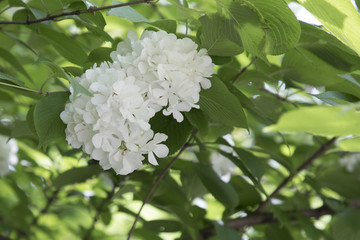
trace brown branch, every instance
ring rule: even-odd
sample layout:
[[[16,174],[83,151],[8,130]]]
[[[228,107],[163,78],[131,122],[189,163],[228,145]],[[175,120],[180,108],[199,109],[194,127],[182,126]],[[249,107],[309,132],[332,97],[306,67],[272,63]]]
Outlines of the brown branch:
[[[59,14],[51,15],[45,16],[47,17],[32,20],[28,19],[25,21],[0,21],[0,24],[11,24],[24,25],[28,25],[42,22],[47,21],[56,21],[57,18],[60,18],[66,16],[78,15],[86,13],[93,13],[99,11],[128,6],[140,4],[145,3],[150,3],[153,1],[151,0],[140,0],[132,2],[118,4],[107,6],[99,7],[95,8],[91,7],[89,9],[85,10],[77,10],[69,12],[64,12]]]
[[[238,231],[242,231],[244,227],[256,225],[269,223],[278,222],[278,221],[275,216],[271,213],[256,213],[258,214],[253,214],[243,218],[236,219],[230,222],[226,225],[237,229]],[[327,215],[333,215],[334,211],[327,206],[322,206],[322,207],[315,209],[309,209],[297,211],[289,211],[285,213],[291,215],[292,215],[290,219],[294,221],[298,219],[294,215],[295,214],[299,213],[306,217],[318,219],[322,216]]]
[[[260,212],[249,215],[245,217],[235,219],[230,221],[225,225],[236,229],[236,230],[240,232],[244,231],[245,226],[246,227],[263,224],[274,223],[278,222],[278,220],[273,213],[267,212]],[[295,221],[299,219],[295,215],[300,214],[306,217],[318,219],[322,216],[327,215],[332,215],[336,213],[327,206],[323,206],[315,209],[308,209],[296,211],[292,210],[293,211],[285,211],[286,214],[290,215],[290,221]],[[209,228],[202,230],[201,235],[202,239],[207,239],[215,235],[215,231],[213,227],[209,227]]]
[[[193,138],[196,134],[197,133],[197,129],[194,129],[193,133],[192,134],[189,138],[187,142],[184,144],[180,150],[167,166],[156,180],[147,194],[138,212],[131,228],[128,234],[127,240],[130,240],[133,233],[135,229],[136,224],[138,221],[140,217],[140,214],[142,210],[145,205],[149,200],[152,194],[160,182],[165,176],[168,172],[175,162],[186,148],[190,146],[190,143]]]
[[[276,197],[283,188],[300,172],[307,168],[307,167],[311,165],[314,160],[324,154],[331,146],[335,141],[337,137],[334,137],[327,142],[323,145],[311,156],[300,166],[296,169],[296,171],[292,173],[280,183],[280,184],[270,195],[266,200],[260,204],[258,208],[255,212],[259,212],[263,210],[270,202],[274,197]]]
[[[235,77],[232,82],[233,85],[247,69],[255,62],[257,58],[255,57],[254,57],[249,64],[240,70],[240,71]]]
[[[12,239],[2,235],[0,235],[0,240],[12,240]]]

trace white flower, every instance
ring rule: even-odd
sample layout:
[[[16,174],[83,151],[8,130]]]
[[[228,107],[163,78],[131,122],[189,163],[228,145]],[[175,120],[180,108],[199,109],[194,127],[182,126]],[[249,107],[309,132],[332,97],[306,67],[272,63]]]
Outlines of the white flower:
[[[3,177],[9,173],[10,169],[9,170],[9,165],[13,165],[17,163],[18,159],[16,154],[18,150],[18,148],[15,140],[11,138],[8,142],[8,137],[1,135],[0,136],[0,154],[1,152],[0,159],[0,177]]]
[[[154,32],[152,31],[145,31],[139,40],[134,32],[129,32],[125,41],[118,44],[117,50],[111,53],[111,57],[114,62],[113,66],[117,68],[125,67],[130,74],[147,83],[149,96],[149,100],[159,107],[153,107],[157,109],[165,107],[163,114],[167,115],[171,115],[180,123],[184,118],[180,112],[187,112],[194,108],[198,108],[199,94],[201,87],[205,89],[210,87],[211,83],[207,78],[211,77],[214,71],[214,65],[204,48],[197,51],[197,44],[189,38],[177,39],[176,35],[167,33],[163,31]]]
[[[86,71],[81,77],[75,78],[82,86],[86,87],[93,96],[91,97],[81,94],[75,98],[71,87],[70,103],[66,104],[65,109],[60,116],[63,121],[67,124],[66,133],[66,138],[69,144],[76,148],[82,147],[83,151],[88,154],[94,159],[99,161],[100,165],[105,169],[113,168],[119,174],[127,174],[142,166],[143,155],[148,153],[150,163],[157,163],[153,159],[153,152],[161,157],[165,157],[169,151],[165,154],[158,154],[158,148],[164,147],[168,150],[166,146],[161,144],[157,145],[160,142],[166,140],[167,136],[159,140],[150,128],[149,120],[160,109],[153,109],[151,101],[149,99],[147,89],[143,82],[138,80],[133,76],[128,75],[126,69],[116,68],[103,63],[100,67],[95,67]],[[155,140],[153,148],[147,146]],[[145,150],[141,146],[146,146]]]
[[[163,158],[167,156],[169,152],[169,150],[166,145],[162,144],[158,144],[166,140],[168,137],[167,135],[160,133],[156,133],[153,139],[141,147],[143,151],[149,152],[148,153],[148,160],[151,164],[155,165],[159,165],[158,164],[154,155],[154,154],[158,157]]]
[[[348,172],[353,172],[358,165],[359,165],[360,161],[360,155],[359,153],[355,153],[353,154],[349,154],[342,158],[341,158],[339,162],[341,166],[345,167]]]
[[[74,89],[70,86],[70,102],[60,116],[67,125],[66,132],[66,140],[75,148],[82,147],[83,151],[99,162],[104,169],[112,168],[119,174],[127,174],[142,166],[144,155],[148,155],[148,162],[154,165],[158,164],[155,156],[162,158],[167,156],[169,152],[167,146],[161,143],[168,139],[166,134],[152,132],[149,121],[156,113],[162,110],[163,115],[172,115],[179,123],[185,119],[181,112],[187,112],[194,108],[198,108],[199,94],[202,88],[208,88],[212,85],[208,79],[214,72],[214,65],[204,48],[197,51],[198,45],[189,38],[177,39],[176,35],[163,32],[145,31],[139,40],[135,32],[129,32],[125,40],[119,43],[116,50],[110,54],[114,63],[103,63],[99,66],[88,70],[81,76],[74,79],[91,93],[91,97],[81,94],[74,96]]]

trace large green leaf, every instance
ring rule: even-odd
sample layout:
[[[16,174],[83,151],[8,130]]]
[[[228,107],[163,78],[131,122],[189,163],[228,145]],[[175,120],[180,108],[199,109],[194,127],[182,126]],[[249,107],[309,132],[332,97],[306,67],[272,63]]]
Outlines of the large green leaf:
[[[341,41],[355,51],[360,55],[360,18],[359,14],[356,10],[352,4],[350,0],[345,0],[341,1],[337,0],[299,0],[299,2],[319,20],[323,24],[326,29],[334,35]]]
[[[318,27],[305,23],[301,23],[301,31],[302,29],[301,37],[296,47],[299,49],[304,48],[312,53],[325,62],[329,64],[333,67],[345,71],[353,71],[360,68],[360,58],[357,53],[350,48],[344,44],[331,34]]]
[[[282,67],[285,73],[285,80],[292,80],[308,84],[314,86],[325,86],[327,90],[341,91],[342,92],[351,94],[357,97],[360,97],[360,83],[349,78],[350,75],[345,75],[346,72],[340,70],[335,68],[311,52],[302,48],[297,50],[292,50],[285,54],[282,64]]]
[[[88,179],[98,174],[103,171],[99,165],[95,164],[96,165],[90,165],[83,167],[73,168],[62,173],[58,175],[53,182],[53,185],[58,188],[71,184],[80,183],[78,182],[83,182]]]
[[[345,139],[340,142],[338,146],[341,149],[345,151],[360,152],[360,137],[354,137],[356,138]]]
[[[60,92],[56,92],[49,95],[41,99],[36,105],[34,111],[34,119],[35,127],[37,134],[39,138],[39,145],[45,147],[52,141],[58,138],[65,136],[65,125],[60,118],[60,113],[64,110],[65,104],[68,99],[69,95],[68,93]]]
[[[296,132],[306,132],[317,135],[328,136],[344,136],[354,134],[360,134],[360,113],[351,107],[346,108],[341,106],[337,107],[316,106],[314,107],[304,107],[286,113],[282,115],[277,123],[264,129],[266,132],[273,131]]]
[[[330,189],[336,192],[345,198],[350,199],[358,199],[360,196],[360,191],[359,187],[360,181],[356,173],[352,173],[347,172],[344,168],[334,167],[329,167],[331,168],[324,169],[317,175],[316,180],[320,187],[325,187]]]
[[[201,40],[202,46],[208,50],[209,55],[222,56],[233,56],[239,54],[243,51],[242,45],[240,37],[238,33],[235,29],[233,20],[225,19],[217,15],[209,16],[205,15],[199,19],[202,25],[202,33],[200,38]]]
[[[262,56],[269,54],[275,55],[284,53],[293,47],[297,42],[300,36],[300,26],[295,16],[285,3],[281,0],[243,0],[237,1],[221,0],[217,0],[218,3],[228,17],[234,20],[239,31],[244,47],[244,49],[255,55]]]
[[[62,33],[46,27],[42,26],[40,29],[40,36],[44,37],[52,43],[57,51],[65,58],[71,62],[80,65],[84,64],[87,58],[87,55],[82,48],[74,39],[70,39],[69,37]]]
[[[234,188],[228,183],[223,182],[219,177],[214,171],[211,166],[200,163],[196,163],[194,166],[197,173],[201,180],[204,185],[213,196],[225,206],[231,209],[233,209],[238,205],[239,201],[238,196]]]
[[[234,126],[243,128],[247,128],[247,121],[241,105],[237,98],[230,92],[226,86],[218,77],[214,76],[211,80],[212,84],[211,88],[200,92],[200,102],[199,100],[200,109],[209,115],[209,117],[215,121],[217,121],[229,126]]]

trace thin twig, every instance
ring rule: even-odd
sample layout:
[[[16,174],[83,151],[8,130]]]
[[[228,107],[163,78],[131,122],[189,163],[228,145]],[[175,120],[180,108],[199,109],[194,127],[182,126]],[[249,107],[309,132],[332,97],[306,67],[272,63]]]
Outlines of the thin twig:
[[[261,203],[255,213],[262,211],[270,202],[274,197],[276,197],[283,188],[299,173],[306,168],[311,165],[314,160],[324,154],[331,146],[335,141],[336,137],[332,138],[328,142],[323,145],[311,156],[300,166],[296,169],[296,171],[292,173],[279,184],[278,186],[270,195],[265,201]]]
[[[109,192],[108,192],[107,196],[96,208],[96,212],[92,222],[92,224],[91,226],[86,233],[83,238],[83,240],[89,240],[91,236],[91,234],[95,228],[95,224],[96,224],[103,209],[106,203],[110,201],[114,195],[116,186],[114,185],[111,191]]]
[[[240,71],[235,77],[232,82],[233,85],[247,69],[255,62],[257,58],[255,57],[254,57],[249,64],[240,70]]]
[[[175,162],[186,148],[189,147],[191,141],[196,134],[197,133],[197,129],[194,129],[193,133],[192,134],[189,138],[187,142],[184,144],[180,150],[167,166],[156,180],[147,194],[138,212],[131,228],[128,234],[127,240],[131,240],[130,239],[135,229],[136,224],[138,221],[140,217],[140,214],[142,210],[145,205],[149,200],[152,194],[160,182],[165,176],[168,172]]]
[[[0,24],[10,24],[27,25],[48,21],[54,20],[61,17],[67,16],[78,15],[86,13],[93,13],[99,11],[128,6],[140,4],[145,3],[150,3],[153,1],[151,0],[137,0],[139,1],[130,2],[126,3],[116,4],[108,6],[99,7],[95,8],[91,7],[89,9],[85,10],[77,10],[69,12],[64,12],[59,14],[53,15],[49,15],[43,18],[36,19],[32,20],[28,19],[25,21],[0,21]]]

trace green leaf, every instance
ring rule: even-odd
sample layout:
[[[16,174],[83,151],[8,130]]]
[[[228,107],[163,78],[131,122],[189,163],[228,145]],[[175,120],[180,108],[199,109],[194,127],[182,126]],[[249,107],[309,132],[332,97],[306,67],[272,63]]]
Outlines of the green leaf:
[[[249,206],[254,206],[260,203],[262,200],[260,195],[253,185],[249,184],[243,177],[234,175],[236,176],[231,176],[231,180],[230,182],[234,187],[237,191],[239,200],[239,207],[241,208],[245,208]]]
[[[293,110],[282,115],[276,124],[269,126],[264,129],[265,132],[273,131],[296,132],[307,132],[312,134],[331,137],[334,136],[344,136],[354,134],[360,134],[360,113],[351,107],[334,107],[317,106],[313,107],[305,107]]]
[[[199,100],[200,109],[209,115],[209,117],[215,121],[217,121],[229,126],[233,126],[243,128],[247,128],[247,121],[241,105],[235,96],[230,92],[226,86],[218,77],[214,76],[211,80],[212,84],[211,88],[200,92],[200,102]]]
[[[37,137],[37,136],[34,120],[34,114],[35,106],[37,105],[34,105],[30,107],[26,116],[26,121],[29,129],[33,134],[33,135]]]
[[[350,48],[344,44],[331,34],[318,27],[305,23],[301,23],[301,27],[302,31],[301,37],[297,45],[297,48],[304,48],[312,53],[325,62],[336,68],[340,70],[347,71],[353,71],[360,68],[360,59],[357,53]]]
[[[36,51],[25,42],[17,36],[11,33],[7,32],[3,32],[3,34],[4,34],[13,39],[14,39],[22,45],[28,49],[36,55],[37,55]]]
[[[41,26],[39,30],[40,30],[40,35],[38,36],[44,37],[52,43],[57,51],[65,58],[71,62],[73,63],[81,66],[86,61],[87,57],[87,55],[82,48],[74,39],[70,39],[69,37],[64,34],[46,27],[45,26]]]
[[[60,113],[64,110],[65,104],[69,97],[68,93],[56,92],[49,95],[41,99],[36,105],[34,111],[34,119],[35,127],[37,134],[39,138],[39,146],[45,147],[52,141],[65,135],[65,129],[66,125],[61,121],[60,117]]]
[[[257,56],[263,57],[267,54],[275,55],[284,53],[293,47],[297,42],[300,36],[300,26],[295,16],[285,3],[281,0],[243,0],[238,2],[223,0],[217,0],[218,4],[226,15],[235,22],[243,43],[244,49]]]
[[[0,73],[0,79],[6,80],[17,85],[23,86],[25,85],[24,82],[21,81],[16,78],[1,72]]]
[[[8,62],[9,64],[19,72],[29,79],[31,82],[32,80],[31,78],[22,65],[14,56],[15,55],[11,54],[8,50],[1,48],[0,49],[0,57],[4,59],[3,60]]]
[[[177,26],[176,21],[167,19],[161,19],[163,20],[158,20],[154,22],[149,22],[148,24],[157,28],[165,31],[169,33],[173,33],[176,34],[176,32]]]
[[[314,86],[325,86],[327,90],[338,91],[351,94],[357,97],[360,97],[360,90],[359,83],[350,80],[347,78],[341,76],[345,73],[343,71],[336,69],[312,53],[307,50],[303,49],[293,50],[285,54],[282,64],[282,67],[285,72],[285,80],[293,80],[299,82],[308,84]]]
[[[347,104],[350,102],[356,102],[357,100],[357,98],[349,94],[342,93],[334,91],[327,91],[319,94],[316,94],[312,95],[327,103],[333,105]]]
[[[68,67],[63,67],[63,69],[66,73],[70,74],[75,77],[77,76],[81,76],[83,73],[83,69],[81,68],[70,66]]]
[[[8,91],[12,92],[25,96],[36,99],[38,99],[42,98],[42,96],[39,92],[35,91],[34,90],[19,86],[0,81],[0,87],[1,85],[0,91]]]
[[[243,51],[242,44],[240,37],[234,27],[234,22],[231,20],[227,20],[217,15],[208,16],[206,15],[199,19],[202,25],[202,33],[200,37],[201,41],[203,47],[207,49],[209,55],[220,56],[232,56],[240,54]]]
[[[336,240],[358,240],[360,237],[360,231],[358,227],[358,220],[360,217],[360,210],[352,207],[350,207],[341,212],[336,214],[331,223],[330,228],[332,235],[333,239]]]
[[[267,240],[275,240],[273,239],[280,240],[292,240],[293,238],[288,230],[284,227],[282,227],[278,224],[270,224],[272,225],[268,225],[265,231],[265,236]]]
[[[149,230],[155,232],[174,232],[181,231],[183,228],[182,224],[180,222],[173,220],[151,220],[153,221],[148,221],[143,223],[143,226],[145,230]]]
[[[253,102],[244,94],[237,88],[232,84],[231,83],[224,80],[223,81],[223,82],[227,87],[231,93],[235,96],[244,108],[251,110],[253,110],[255,106]]]
[[[57,65],[45,59],[40,59],[39,62],[43,63],[47,66],[49,67],[49,68],[52,72],[55,78],[56,77],[60,77],[68,80],[70,83],[73,89],[73,94],[75,98],[79,95],[77,94],[83,94],[87,96],[91,97],[94,95],[91,93],[81,85],[80,84],[76,79],[77,78],[72,78],[72,77],[65,73],[63,69]]]
[[[238,196],[234,188],[228,183],[223,182],[219,177],[214,171],[211,166],[200,163],[196,163],[194,166],[196,172],[204,185],[214,197],[228,208],[233,209],[238,205],[239,201]]]
[[[120,17],[126,18],[131,21],[134,22],[145,22],[149,23],[150,21],[138,12],[129,6],[123,6],[125,7],[113,8],[108,12],[108,15],[114,15]],[[122,3],[123,2],[113,1],[112,4],[113,5]]]
[[[346,45],[351,48],[360,55],[360,44],[359,46],[360,38],[360,18],[359,14],[354,7],[350,1],[326,0],[299,0],[299,2],[319,20],[329,32],[330,32]]]
[[[92,66],[95,62],[98,66],[99,65],[103,62],[106,61],[110,62],[111,61],[110,54],[112,51],[112,49],[110,48],[104,47],[100,47],[91,51],[88,57],[88,61],[92,63]]]
[[[180,124],[171,116],[165,116],[159,111],[150,121],[151,129],[156,133],[163,133],[168,135],[168,139],[164,143],[169,149],[169,155],[174,153],[182,147],[187,140],[190,134],[192,127],[190,123],[185,118]]]
[[[351,174],[342,168],[336,167],[329,167],[331,168],[324,169],[319,173],[317,175],[316,180],[321,187],[329,188],[334,191],[338,193],[343,197],[349,199],[356,199],[360,197],[360,191],[359,187],[360,182],[357,174]]]
[[[345,151],[360,152],[360,137],[353,137],[355,138],[346,139],[342,140],[338,145],[339,148]]]
[[[198,128],[199,134],[205,137],[208,131],[208,120],[204,113],[199,109],[192,108],[190,112],[186,112],[185,115],[187,119],[191,124],[197,128]]]
[[[266,194],[258,179],[256,178],[254,174],[242,160],[234,156],[233,155],[221,150],[218,150],[220,154],[221,154],[233,162],[236,166],[240,168],[240,169],[253,183],[256,187],[264,193]]]
[[[58,188],[63,187],[67,185],[83,182],[102,172],[103,171],[99,165],[97,164],[93,164],[95,165],[89,165],[84,167],[74,168],[73,168],[62,173],[58,175],[53,182],[53,185]]]
[[[234,147],[234,151],[236,152],[239,157],[254,175],[256,178],[260,180],[264,173],[265,169],[263,161],[259,158],[255,156],[250,152],[243,149],[242,148]]]
[[[29,127],[27,121],[15,121],[15,122],[12,128],[11,133],[11,137],[16,138],[28,137],[32,138],[36,137],[36,134],[33,133]]]
[[[213,222],[214,226],[215,226],[216,234],[218,240],[237,240],[241,239],[241,235],[234,229],[230,227],[228,227],[224,225],[220,225],[219,223],[215,222]]]

